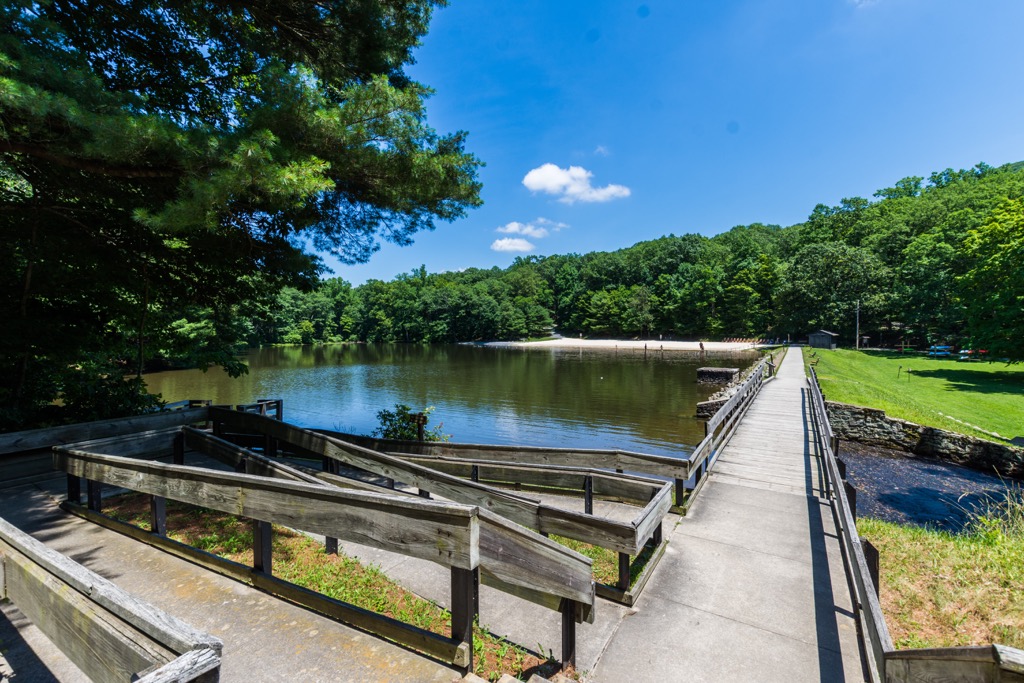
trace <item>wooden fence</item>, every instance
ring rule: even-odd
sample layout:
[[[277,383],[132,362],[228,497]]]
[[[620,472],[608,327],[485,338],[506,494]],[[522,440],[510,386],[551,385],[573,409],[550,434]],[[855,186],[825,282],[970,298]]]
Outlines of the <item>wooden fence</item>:
[[[9,600],[70,660],[92,680],[149,683],[216,682],[219,678],[222,643],[219,639],[197,631],[174,617],[133,597],[107,580],[41,543],[0,518],[0,598]]]
[[[325,469],[336,474],[338,464],[372,473],[393,484],[396,480],[415,487],[425,494],[434,493],[447,499],[480,506],[516,523],[544,534],[555,534],[629,555],[639,555],[652,537],[660,547],[662,520],[671,506],[671,487],[669,483],[635,477],[623,478],[619,491],[623,493],[646,489],[647,504],[632,522],[623,522],[547,504],[537,499],[450,474],[428,466],[366,448],[349,442],[258,415],[212,407],[210,414],[216,433],[241,444],[260,444],[268,454],[284,450],[323,461]],[[603,486],[607,485],[607,473],[591,473],[592,486],[600,477]],[[582,478],[584,484],[588,473],[571,473]],[[468,473],[472,466],[464,466]]]
[[[854,599],[872,681],[876,683],[914,683],[922,681],[958,681],[964,683],[1024,682],[1024,651],[998,645],[927,649],[896,650],[889,633],[879,599],[877,556],[859,536],[856,526],[855,489],[846,481],[845,468],[839,458],[839,441],[832,430],[815,370],[810,367],[809,395],[816,441],[826,469],[826,491],[830,498]]]
[[[667,481],[591,467],[545,464],[537,464],[534,457],[541,461],[586,462],[587,454],[598,453],[615,458],[625,455],[639,459],[646,456],[613,451],[560,450],[533,448],[516,451],[511,447],[494,447],[475,445],[377,439],[327,430],[313,430],[318,434],[346,443],[352,444],[467,481],[504,492],[511,486],[516,490],[584,498],[584,515],[594,515],[594,499],[621,502],[641,508],[628,523],[606,518],[599,522],[603,530],[618,528],[623,543],[608,544],[607,535],[596,537],[582,528],[565,536],[590,542],[618,552],[618,577],[614,584],[597,583],[597,592],[599,596],[629,605],[635,602],[664,551],[661,524],[671,505],[672,485]],[[565,513],[554,504],[545,504],[537,500],[538,508],[550,508],[553,515]],[[639,561],[644,566],[633,581],[634,565]]]
[[[591,560],[478,506],[398,496],[386,491],[375,493],[337,488],[266,460],[260,462],[243,449],[200,430],[185,428],[66,445],[54,449],[54,464],[69,474],[69,509],[87,518],[146,541],[275,594],[465,668],[472,668],[472,625],[478,611],[478,585],[480,581],[559,611],[563,618],[563,662],[575,661],[575,623],[593,619],[595,596]],[[446,638],[317,594],[272,577],[271,527],[273,523],[435,562],[452,570],[452,638]],[[254,519],[254,566],[249,569],[165,538],[165,502],[167,498]],[[153,532],[147,532],[99,514],[102,485],[143,492],[152,496]],[[186,444],[215,458],[243,463],[247,473],[233,473],[129,458],[135,450],[150,452],[162,441],[165,452],[180,464]],[[256,414],[225,410],[230,414],[283,424]],[[88,507],[80,507],[81,479],[86,479]]]

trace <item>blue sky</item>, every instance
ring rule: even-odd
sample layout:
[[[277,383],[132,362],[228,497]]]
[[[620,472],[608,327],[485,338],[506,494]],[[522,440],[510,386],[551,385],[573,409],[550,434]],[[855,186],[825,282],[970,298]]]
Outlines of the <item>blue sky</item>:
[[[759,222],[789,225],[804,220],[818,202],[835,205],[844,197],[870,195],[903,177],[945,169],[1024,160],[1024,90],[1021,86],[1021,30],[1024,25],[1024,2],[1017,0],[644,0],[455,0],[437,13],[408,73],[437,92],[427,103],[429,121],[439,132],[469,131],[468,148],[488,165],[481,171],[484,205],[460,220],[417,235],[411,247],[384,246],[367,264],[346,267],[328,259],[336,274],[357,285],[373,277],[386,280],[424,264],[430,272],[509,265],[516,256],[612,250],[671,233],[716,234],[736,225]]]

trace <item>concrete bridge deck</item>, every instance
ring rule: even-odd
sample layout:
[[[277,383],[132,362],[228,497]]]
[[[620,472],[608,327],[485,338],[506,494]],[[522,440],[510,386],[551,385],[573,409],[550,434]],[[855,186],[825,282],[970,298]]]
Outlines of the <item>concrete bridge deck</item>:
[[[828,501],[822,497],[822,484],[803,390],[806,386],[799,352],[794,349],[780,367],[777,378],[765,384],[726,448],[721,453],[687,518],[667,517],[664,532],[672,543],[633,610],[601,600],[595,624],[580,625],[578,664],[587,681],[859,681],[865,679],[849,592]],[[0,490],[0,515],[139,597],[224,640],[222,680],[387,681],[450,681],[458,677],[454,670],[375,637],[337,623],[62,512],[55,504],[64,493],[62,477],[36,485]],[[529,648],[556,649],[559,627],[546,611],[485,588],[481,596],[481,622]],[[447,601],[447,578],[429,563],[349,545],[345,551],[378,564],[396,581],[443,604]],[[34,653],[54,675],[24,676],[19,680],[78,680],[60,654],[46,651],[45,645]],[[32,633],[8,608],[0,618],[0,636],[6,649]]]
[[[829,681],[865,681],[856,621],[829,502],[823,496],[823,484],[805,393],[806,384],[799,349],[790,349],[775,379],[766,383],[710,471],[711,475],[689,512],[669,535],[671,542],[660,565],[635,606],[637,612],[623,621],[593,673],[594,681]]]

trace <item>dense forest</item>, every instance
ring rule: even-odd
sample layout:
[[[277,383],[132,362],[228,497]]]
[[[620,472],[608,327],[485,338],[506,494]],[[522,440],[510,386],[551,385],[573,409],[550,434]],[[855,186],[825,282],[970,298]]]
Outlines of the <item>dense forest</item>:
[[[340,279],[325,279],[321,254],[332,253],[346,263],[365,262],[385,239],[401,245],[440,222],[455,221],[480,204],[479,160],[466,150],[466,132],[438,133],[428,123],[423,103],[432,91],[405,72],[440,0],[324,0],[240,0],[228,4],[147,0],[18,0],[0,4],[0,309],[0,430],[131,414],[156,406],[141,378],[147,367],[220,365],[233,375],[247,371],[236,353],[247,345],[336,341],[435,342],[523,338],[551,334],[642,337],[797,336],[819,327],[835,330],[849,344],[859,301],[862,332],[875,344],[951,342],[984,346],[995,356],[1021,360],[1024,292],[1024,173],[1019,165],[952,170],[902,180],[874,195],[816,207],[805,222],[792,226],[744,225],[715,236],[673,235],[613,252],[521,258],[508,268],[432,274],[424,267],[388,282],[371,281],[354,288]]]
[[[247,344],[343,341],[394,342],[451,342],[473,340],[514,340],[557,332],[572,336],[711,338],[730,336],[800,337],[819,327],[838,332],[842,342],[853,346],[858,302],[861,334],[873,345],[976,344],[999,356],[1019,357],[1024,307],[1024,163],[994,168],[982,163],[970,170],[934,172],[928,180],[911,176],[875,193],[873,200],[852,197],[833,207],[818,204],[804,223],[784,228],[759,224],[739,226],[710,238],[697,234],[671,235],[616,251],[519,258],[508,268],[430,274],[424,267],[386,282],[373,280],[356,287],[334,277],[305,292],[286,286],[259,315],[242,318]]]

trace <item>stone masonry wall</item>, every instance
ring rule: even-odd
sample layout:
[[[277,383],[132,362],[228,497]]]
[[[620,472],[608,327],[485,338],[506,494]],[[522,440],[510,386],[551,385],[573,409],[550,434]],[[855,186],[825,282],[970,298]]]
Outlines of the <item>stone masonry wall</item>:
[[[1024,449],[1001,444],[889,417],[881,410],[834,402],[826,402],[829,419],[835,434],[842,439],[890,448],[894,448],[967,466],[991,473],[994,470],[1004,477],[1024,478]]]

